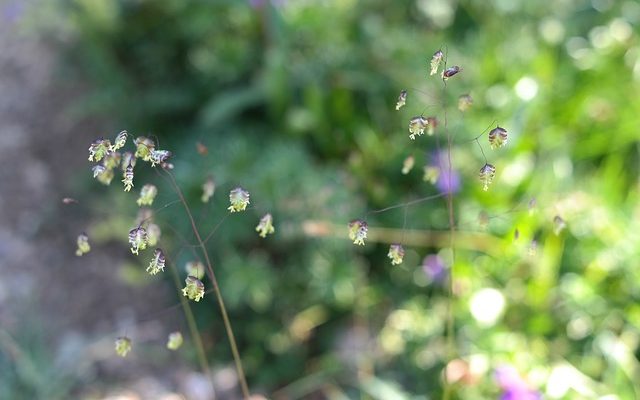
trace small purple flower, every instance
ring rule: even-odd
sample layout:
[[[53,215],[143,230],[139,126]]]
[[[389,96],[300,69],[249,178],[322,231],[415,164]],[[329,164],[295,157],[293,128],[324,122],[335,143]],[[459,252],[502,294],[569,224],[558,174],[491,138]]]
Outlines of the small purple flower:
[[[542,396],[540,392],[530,388],[529,384],[520,376],[516,369],[510,366],[501,366],[496,369],[495,376],[495,380],[503,391],[500,400],[541,400]]]
[[[432,159],[431,165],[440,169],[440,172],[435,185],[439,192],[445,194],[452,193],[456,193],[460,190],[461,182],[460,174],[456,170],[452,169],[450,174],[449,167],[449,160],[447,155],[444,151],[443,152],[435,153]]]
[[[447,274],[446,266],[443,259],[439,255],[432,254],[425,257],[423,261],[422,266],[424,272],[430,280],[434,282],[441,283],[445,281]]]

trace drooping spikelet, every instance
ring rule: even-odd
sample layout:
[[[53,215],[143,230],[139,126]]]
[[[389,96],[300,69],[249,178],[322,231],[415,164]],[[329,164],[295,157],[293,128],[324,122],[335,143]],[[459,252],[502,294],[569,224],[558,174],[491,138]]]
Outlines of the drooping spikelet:
[[[494,178],[496,169],[493,165],[487,163],[480,169],[479,174],[479,178],[483,185],[483,191],[487,191],[489,186]]]
[[[430,74],[431,76],[437,74],[439,68],[442,62],[444,57],[444,52],[443,54],[442,50],[437,50],[433,55],[430,62]]]
[[[264,238],[267,234],[271,234],[274,233],[275,229],[273,226],[273,219],[271,214],[267,213],[261,218],[259,223],[256,227],[256,231],[259,232],[259,236]]]
[[[128,134],[126,130],[122,130],[117,136],[115,140],[113,145],[111,147],[111,151],[116,151],[123,147],[126,143],[127,138]]]
[[[359,245],[364,245],[364,239],[366,239],[368,231],[368,225],[365,221],[361,220],[353,220],[348,224],[349,230],[349,239],[353,241],[354,244]]]
[[[387,255],[391,260],[392,265],[398,265],[402,263],[405,252],[403,246],[399,244],[391,244]]]
[[[129,164],[126,169],[123,175],[123,179],[122,181],[124,185],[124,191],[130,191],[133,186],[134,170],[133,165]]]
[[[427,126],[429,122],[427,119],[422,116],[415,116],[410,121],[408,127],[410,135],[409,136],[411,140],[415,140],[415,137],[424,134],[424,131]]]
[[[131,246],[131,253],[138,255],[139,250],[143,250],[147,248],[148,240],[147,233],[145,229],[141,227],[138,227],[131,230],[130,231],[128,236],[129,242]]]
[[[400,110],[406,103],[407,97],[407,92],[406,90],[402,90],[399,95],[397,101],[396,106],[396,110]]]
[[[503,147],[507,142],[508,136],[507,131],[503,128],[498,126],[490,131],[488,135],[488,138],[490,145],[493,149]]]
[[[203,298],[205,290],[204,289],[204,284],[200,280],[193,276],[188,276],[185,281],[185,286],[182,290],[183,295],[191,300],[198,301]]]
[[[166,262],[165,257],[163,252],[160,248],[156,248],[152,259],[149,265],[146,269],[146,272],[148,272],[152,275],[154,275],[161,271],[164,271],[165,264]]]
[[[229,196],[230,204],[228,208],[232,213],[235,212],[244,211],[250,202],[249,200],[250,196],[249,192],[239,187],[232,190],[231,191]]]

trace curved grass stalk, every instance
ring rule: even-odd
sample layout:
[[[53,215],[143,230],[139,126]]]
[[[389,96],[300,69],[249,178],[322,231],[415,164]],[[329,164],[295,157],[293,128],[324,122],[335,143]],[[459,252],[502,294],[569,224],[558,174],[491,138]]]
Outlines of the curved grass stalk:
[[[196,237],[196,239],[204,257],[208,272],[214,288],[214,292],[222,315],[225,328],[230,344],[235,365],[244,399],[247,400],[250,398],[250,394],[244,371],[233,331],[221,293],[205,244],[198,230],[190,208],[187,203],[182,192],[177,183],[173,175],[167,169],[165,171],[185,210],[190,221],[192,229]]]

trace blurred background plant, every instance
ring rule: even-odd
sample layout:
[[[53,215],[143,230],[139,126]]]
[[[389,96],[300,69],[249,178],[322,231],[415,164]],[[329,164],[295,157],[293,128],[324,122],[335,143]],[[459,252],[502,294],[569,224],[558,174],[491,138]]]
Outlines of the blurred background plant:
[[[126,129],[134,135],[153,135],[174,154],[175,175],[193,207],[204,235],[215,230],[208,246],[234,326],[251,388],[272,398],[441,398],[443,367],[457,398],[479,399],[537,390],[549,398],[635,398],[639,395],[640,285],[636,261],[640,247],[638,195],[638,135],[636,126],[640,65],[637,29],[640,7],[635,1],[565,0],[556,2],[383,0],[339,1],[264,0],[203,2],[165,1],[89,1],[21,2],[4,0],[3,16],[20,34],[41,37],[60,56],[54,77],[62,88],[82,84],[63,110],[63,118],[73,121],[93,120],[92,129],[48,145],[81,168],[90,140]],[[74,307],[61,302],[53,315],[74,314],[43,330],[44,338],[22,334],[52,311],[40,302],[27,304],[35,312],[26,321],[3,324],[0,358],[2,398],[65,398],[66,392],[91,399],[125,389],[144,393],[144,379],[166,377],[166,390],[191,394],[198,363],[189,337],[176,358],[157,349],[182,318],[170,277],[149,280],[128,252],[124,241],[138,207],[122,192],[95,187],[88,169],[68,170],[53,193],[73,194],[81,203],[75,208],[53,206],[35,213],[41,220],[35,233],[46,247],[63,220],[70,249],[54,259],[61,265],[72,259],[76,234],[87,229],[93,251],[72,263],[76,276],[53,274],[47,285],[78,288],[67,295]],[[357,249],[346,238],[346,223],[375,210],[447,191],[448,186],[423,180],[423,166],[441,164],[443,105],[452,137],[456,221],[455,316],[457,359],[447,360],[444,337],[448,297],[442,275],[450,258],[446,204],[441,198],[368,216],[371,240]],[[218,397],[237,396],[223,327],[210,299],[193,307],[216,380]],[[178,205],[159,212],[164,238],[175,246],[169,257],[180,269],[195,257],[184,242],[193,243],[187,219]],[[507,147],[494,151],[481,139],[497,175],[486,193],[476,176],[485,159],[472,139],[495,122],[510,132]],[[88,367],[59,378],[59,392],[43,390],[47,369],[71,349]],[[443,88],[438,79],[427,79],[430,56],[439,48],[446,49],[449,62],[464,69]],[[441,120],[434,137],[408,138],[408,119],[424,112]],[[225,218],[228,191],[239,184],[252,193],[252,210]],[[112,360],[112,341],[126,329],[141,342],[126,360]],[[273,213],[277,233],[262,240],[253,229],[265,212]],[[406,252],[403,264],[392,267],[386,256],[388,244],[402,239]],[[202,186],[211,177],[217,186],[210,203],[201,203]],[[158,206],[175,200],[167,185],[159,182]],[[456,110],[459,95],[471,95],[474,104],[465,113]],[[408,91],[407,105],[398,112],[393,108],[401,88]],[[403,159],[413,155],[415,168],[403,175]],[[556,215],[567,225],[554,234]],[[513,369],[506,381],[500,370]]]

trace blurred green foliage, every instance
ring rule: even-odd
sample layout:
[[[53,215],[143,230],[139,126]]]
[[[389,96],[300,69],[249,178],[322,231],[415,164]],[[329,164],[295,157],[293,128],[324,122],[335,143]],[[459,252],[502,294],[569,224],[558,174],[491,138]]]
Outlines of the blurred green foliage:
[[[67,56],[73,74],[89,80],[96,89],[78,104],[79,113],[111,116],[114,132],[126,128],[135,135],[151,134],[175,154],[175,175],[195,209],[202,232],[207,234],[224,218],[208,245],[230,312],[252,388],[296,398],[319,392],[331,397],[366,395],[375,398],[440,398],[441,372],[446,361],[444,334],[448,298],[444,289],[424,276],[420,265],[423,257],[446,248],[446,203],[439,199],[368,216],[369,226],[435,232],[429,239],[408,247],[404,264],[392,268],[386,257],[388,236],[383,230],[363,248],[355,248],[343,237],[309,238],[302,227],[311,220],[345,224],[369,211],[435,194],[438,189],[422,180],[422,169],[446,143],[445,118],[453,141],[452,164],[463,182],[455,197],[456,222],[461,233],[455,247],[456,343],[461,365],[455,388],[460,399],[480,399],[499,395],[491,372],[501,364],[514,365],[532,385],[552,398],[582,399],[614,394],[623,399],[638,397],[640,324],[639,237],[637,120],[640,59],[637,30],[640,6],[634,1],[566,0],[556,2],[416,0],[273,1],[111,1],[76,0],[64,4],[78,35]],[[509,130],[508,147],[490,151],[485,135],[479,140],[498,174],[488,192],[483,192],[476,176],[485,159],[473,139],[495,122]],[[209,358],[215,366],[230,359],[222,324],[211,314],[212,300],[194,306],[203,335],[215,341]],[[186,215],[176,206],[159,214],[176,249],[192,239]],[[430,55],[442,47],[450,64],[461,65],[464,71],[444,84],[436,77],[427,78]],[[441,120],[435,136],[409,141],[406,129],[409,118],[425,113]],[[227,192],[238,184],[250,191],[253,208],[245,214],[226,216]],[[274,214],[276,234],[262,241],[253,229],[265,212]],[[211,175],[218,186],[211,204],[200,204],[201,184]],[[472,109],[464,114],[455,109],[458,96],[467,92],[475,99]],[[393,108],[400,89],[409,90],[407,106],[397,113]],[[414,155],[417,167],[407,176],[401,174],[402,159]],[[193,256],[187,250],[171,253],[180,267]],[[174,200],[168,185],[162,185],[158,205]],[[553,219],[560,214],[568,228],[555,235]],[[199,141],[210,151],[204,158],[195,151]],[[481,210],[489,216],[488,224],[477,221]],[[527,205],[533,197],[538,205],[530,213]],[[133,219],[135,205],[122,212]]]

